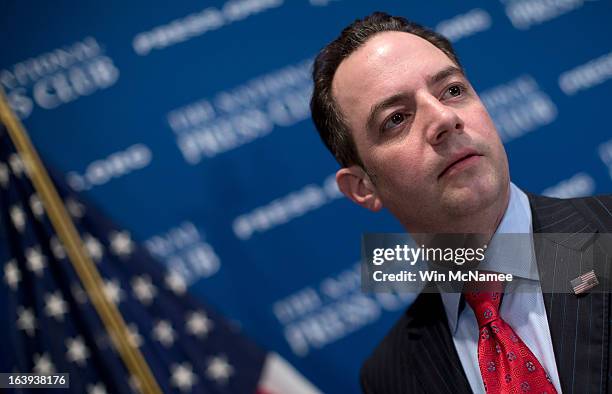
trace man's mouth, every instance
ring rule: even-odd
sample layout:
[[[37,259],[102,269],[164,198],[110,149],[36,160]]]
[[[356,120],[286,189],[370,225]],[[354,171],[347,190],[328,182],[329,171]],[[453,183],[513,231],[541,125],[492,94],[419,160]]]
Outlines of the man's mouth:
[[[474,151],[464,151],[454,156],[450,161],[450,162],[439,175],[438,178],[439,179],[443,177],[460,171],[479,161],[482,155]]]

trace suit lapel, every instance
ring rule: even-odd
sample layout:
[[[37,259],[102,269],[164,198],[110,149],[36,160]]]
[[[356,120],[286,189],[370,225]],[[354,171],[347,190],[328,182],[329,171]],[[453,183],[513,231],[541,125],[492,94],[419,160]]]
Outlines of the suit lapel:
[[[593,269],[600,280],[609,276],[610,263],[595,242],[598,230],[580,213],[570,201],[543,198],[530,195],[534,236],[534,245],[554,352],[563,392],[599,392],[604,387],[607,376],[609,321],[609,295],[600,290],[577,296],[572,293],[569,281]],[[605,281],[599,286],[609,286]]]
[[[445,393],[472,393],[459,359],[451,336],[442,302],[439,294],[431,293],[422,293],[416,300],[411,308],[406,328],[409,341],[407,352],[410,356],[409,362],[423,388],[423,392],[440,394]]]

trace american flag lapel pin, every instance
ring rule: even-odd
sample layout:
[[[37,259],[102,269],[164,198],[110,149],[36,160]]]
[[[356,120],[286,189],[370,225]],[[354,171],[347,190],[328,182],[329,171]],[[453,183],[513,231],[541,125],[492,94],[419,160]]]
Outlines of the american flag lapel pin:
[[[576,295],[582,294],[590,290],[594,287],[599,284],[595,272],[592,270],[570,281],[573,290]]]

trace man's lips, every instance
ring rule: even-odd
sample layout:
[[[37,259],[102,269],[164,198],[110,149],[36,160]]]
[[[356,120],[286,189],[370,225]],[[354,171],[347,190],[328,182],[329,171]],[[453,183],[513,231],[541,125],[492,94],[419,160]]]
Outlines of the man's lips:
[[[452,172],[459,171],[473,163],[477,162],[482,155],[477,153],[478,152],[470,150],[460,152],[452,157],[443,171],[439,174],[438,179]]]

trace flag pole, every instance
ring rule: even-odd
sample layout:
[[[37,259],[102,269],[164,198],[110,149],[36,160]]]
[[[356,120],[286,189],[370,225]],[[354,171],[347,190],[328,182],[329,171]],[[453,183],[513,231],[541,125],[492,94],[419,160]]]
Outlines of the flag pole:
[[[0,119],[5,126],[24,164],[26,172],[34,185],[52,224],[66,250],[67,254],[91,301],[102,321],[115,347],[130,373],[138,379],[140,390],[144,393],[162,393],[162,392],[140,350],[129,341],[126,324],[117,307],[104,295],[102,277],[83,247],[83,243],[64,205],[23,126],[8,104],[4,90],[0,86]]]

